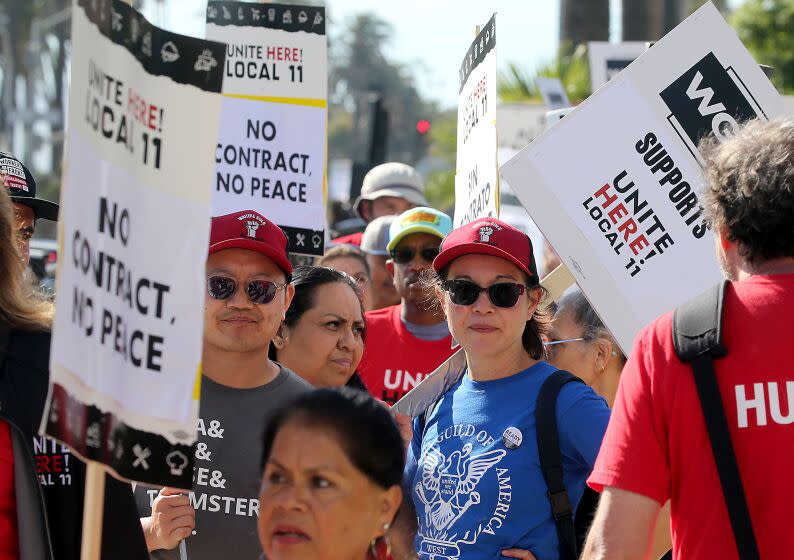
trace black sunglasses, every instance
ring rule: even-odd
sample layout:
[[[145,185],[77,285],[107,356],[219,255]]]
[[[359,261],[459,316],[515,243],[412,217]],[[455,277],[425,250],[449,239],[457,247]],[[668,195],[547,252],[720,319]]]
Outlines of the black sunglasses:
[[[405,247],[395,249],[390,252],[391,257],[394,262],[400,264],[406,264],[411,262],[417,254],[417,250],[412,247]],[[431,264],[435,258],[439,253],[439,249],[436,247],[426,247],[419,250],[418,253],[425,262]]]
[[[467,306],[475,303],[483,291],[487,292],[489,299],[494,306],[502,308],[509,308],[515,306],[519,298],[526,291],[526,285],[515,283],[496,283],[486,287],[481,287],[473,282],[466,280],[449,280],[444,283],[444,290],[450,294],[450,299],[454,304]]]
[[[251,302],[257,304],[267,304],[273,300],[278,290],[286,285],[279,285],[271,281],[265,280],[251,280],[246,287],[246,294]],[[235,293],[239,284],[235,279],[224,276],[210,276],[207,281],[207,290],[210,297],[217,300],[229,300]]]

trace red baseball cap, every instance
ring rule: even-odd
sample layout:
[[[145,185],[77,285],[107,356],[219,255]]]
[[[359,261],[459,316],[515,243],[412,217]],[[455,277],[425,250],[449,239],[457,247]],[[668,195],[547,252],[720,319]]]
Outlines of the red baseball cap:
[[[436,272],[440,272],[458,257],[471,254],[482,254],[498,257],[509,261],[527,274],[531,283],[535,284],[539,283],[539,278],[531,240],[527,234],[506,223],[494,218],[481,218],[459,227],[447,235],[442,242],[440,252],[433,262],[433,267]]]
[[[258,252],[268,257],[288,275],[292,274],[293,269],[288,257],[288,242],[286,234],[275,224],[269,221],[256,211],[246,210],[212,218],[209,250],[209,254],[231,248],[239,248]]]

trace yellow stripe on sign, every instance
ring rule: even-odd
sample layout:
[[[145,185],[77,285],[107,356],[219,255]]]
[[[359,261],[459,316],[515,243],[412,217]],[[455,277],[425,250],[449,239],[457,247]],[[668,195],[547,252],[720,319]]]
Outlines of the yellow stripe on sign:
[[[200,363],[197,369],[197,373],[194,385],[192,398],[197,402],[200,398],[201,387],[202,371],[202,364]]]
[[[276,103],[297,105],[323,108],[327,108],[327,99],[292,98],[286,97],[276,97],[260,96],[241,94],[231,94],[225,93],[224,96],[226,97]]]

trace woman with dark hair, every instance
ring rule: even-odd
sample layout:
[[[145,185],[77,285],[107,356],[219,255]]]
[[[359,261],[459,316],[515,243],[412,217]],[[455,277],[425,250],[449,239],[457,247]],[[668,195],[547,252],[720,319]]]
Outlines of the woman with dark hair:
[[[315,262],[316,266],[326,267],[346,273],[356,281],[365,312],[373,309],[373,305],[371,289],[371,272],[364,252],[354,245],[339,245],[330,249]]]
[[[279,330],[270,347],[270,358],[293,371],[316,388],[343,386],[351,379],[362,357],[364,346],[364,310],[358,294],[356,282],[346,274],[326,267],[298,267],[293,270],[292,284],[295,289],[295,294]]]
[[[387,534],[402,500],[401,482],[404,464],[404,450],[402,438],[387,408],[365,393],[348,388],[317,390],[301,396],[278,412],[269,423],[264,436],[263,469],[258,526],[261,544],[269,560],[317,559],[330,560],[385,560],[393,557]]]
[[[558,370],[544,361],[543,337],[548,327],[548,317],[538,309],[543,293],[528,235],[497,219],[483,218],[457,228],[444,239],[434,263],[436,292],[454,338],[466,354],[459,380],[452,379],[447,390],[414,425],[414,436],[409,451],[405,478],[413,495],[419,521],[416,548],[420,557],[476,560],[500,557],[551,559],[570,557],[560,542],[539,457],[535,413],[540,386]],[[605,402],[583,383],[565,383],[557,396],[555,413],[565,490],[574,512],[583,492],[586,478],[592,469],[610,414]]]

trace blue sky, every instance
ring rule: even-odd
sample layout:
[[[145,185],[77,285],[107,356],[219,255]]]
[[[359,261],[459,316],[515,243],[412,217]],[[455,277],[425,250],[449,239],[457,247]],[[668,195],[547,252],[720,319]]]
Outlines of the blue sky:
[[[412,65],[417,86],[422,94],[450,108],[457,106],[457,69],[473,37],[475,25],[484,25],[493,13],[497,13],[497,62],[500,71],[506,70],[508,63],[515,63],[530,72],[553,58],[558,44],[559,16],[559,0],[398,0],[327,0],[326,5],[336,33],[340,28],[339,24],[356,14],[367,11],[375,13],[394,27],[394,38],[385,51],[396,61]],[[145,0],[144,13],[153,23],[176,32],[200,37],[204,37],[204,12],[207,0]],[[618,37],[620,21],[620,0],[611,0],[611,34],[614,41]],[[732,8],[743,0],[728,0]]]

